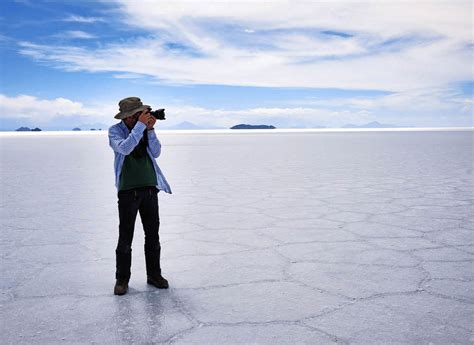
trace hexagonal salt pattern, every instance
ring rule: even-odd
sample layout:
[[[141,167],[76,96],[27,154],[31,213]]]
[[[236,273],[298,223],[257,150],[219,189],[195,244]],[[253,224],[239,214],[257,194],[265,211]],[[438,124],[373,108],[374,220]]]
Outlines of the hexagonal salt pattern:
[[[265,344],[378,344],[387,343],[420,344],[473,343],[474,307],[474,238],[473,131],[268,133],[196,134],[157,133],[164,147],[159,162],[173,189],[173,196],[159,192],[163,275],[171,282],[169,290],[158,290],[147,284],[143,251],[143,231],[139,219],[135,231],[129,294],[119,297],[113,295],[118,218],[116,194],[113,184],[113,158],[105,133],[2,136],[2,166],[0,299],[2,344],[55,343],[93,343],[116,344],[141,343],[206,344],[248,343]]]

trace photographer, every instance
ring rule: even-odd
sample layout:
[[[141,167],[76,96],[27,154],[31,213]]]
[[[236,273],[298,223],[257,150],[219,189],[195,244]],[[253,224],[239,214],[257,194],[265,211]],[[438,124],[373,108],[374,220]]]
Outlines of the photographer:
[[[171,194],[171,190],[169,185],[155,160],[161,154],[161,145],[154,131],[155,117],[150,113],[151,107],[143,104],[138,97],[128,97],[119,102],[119,113],[114,117],[122,121],[110,127],[108,133],[110,145],[114,152],[115,184],[118,190],[119,236],[116,252],[116,282],[113,294],[122,295],[127,292],[131,271],[131,254],[135,220],[139,211],[145,235],[145,243],[144,247],[146,263],[147,283],[159,288],[168,288],[168,281],[161,276],[160,258],[161,248],[159,240],[159,224],[158,192],[162,190]]]

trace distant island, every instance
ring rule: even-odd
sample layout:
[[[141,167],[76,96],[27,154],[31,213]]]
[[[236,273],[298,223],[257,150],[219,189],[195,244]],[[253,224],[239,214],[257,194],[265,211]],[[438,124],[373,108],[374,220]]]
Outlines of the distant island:
[[[17,128],[16,131],[30,131],[32,130],[28,127],[19,127],[21,128]]]
[[[229,128],[232,129],[275,129],[276,127],[272,125],[255,125],[243,124],[239,124]]]
[[[71,130],[75,131],[81,131],[81,128],[77,127],[76,127]]]
[[[41,131],[41,129],[37,127],[33,129],[31,129],[28,127],[20,127],[15,130],[16,131]]]

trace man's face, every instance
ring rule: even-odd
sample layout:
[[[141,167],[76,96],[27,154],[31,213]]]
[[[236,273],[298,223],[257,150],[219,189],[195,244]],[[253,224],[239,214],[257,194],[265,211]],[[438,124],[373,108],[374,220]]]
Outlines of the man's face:
[[[124,119],[123,120],[128,127],[133,128],[138,120],[139,116],[141,112],[138,112],[133,115]]]

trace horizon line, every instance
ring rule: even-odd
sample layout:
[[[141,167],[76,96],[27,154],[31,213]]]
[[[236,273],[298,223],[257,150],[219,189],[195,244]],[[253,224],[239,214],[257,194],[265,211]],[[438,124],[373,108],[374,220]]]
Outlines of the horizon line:
[[[155,131],[160,134],[226,134],[243,133],[247,134],[252,133],[302,133],[306,132],[310,133],[325,132],[392,132],[401,131],[405,132],[428,131],[474,131],[474,126],[469,127],[465,127],[406,127],[372,128],[286,128],[264,129],[173,129],[159,129]],[[50,135],[50,136],[73,135],[90,135],[108,133],[108,130],[83,130],[79,131],[67,130],[21,131],[17,131],[13,130],[9,131],[0,131],[0,137],[24,136],[33,135],[45,136]]]

